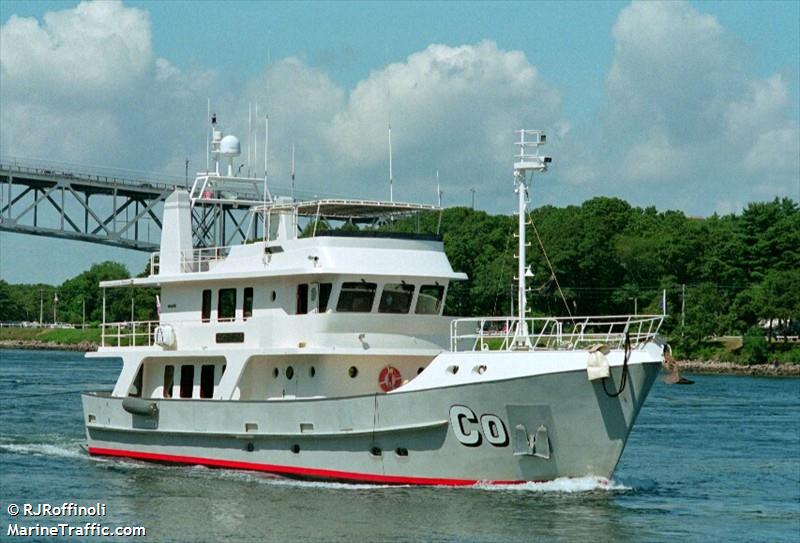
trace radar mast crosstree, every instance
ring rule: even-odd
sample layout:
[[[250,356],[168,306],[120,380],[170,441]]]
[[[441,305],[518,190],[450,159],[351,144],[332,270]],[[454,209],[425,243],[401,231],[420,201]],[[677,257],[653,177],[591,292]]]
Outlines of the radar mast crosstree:
[[[514,132],[519,135],[519,140],[515,143],[519,148],[519,154],[515,155],[514,172],[515,191],[518,196],[518,237],[519,241],[518,254],[518,323],[513,343],[515,349],[523,350],[532,349],[526,318],[527,309],[526,296],[526,277],[534,277],[526,263],[526,234],[525,230],[528,198],[528,187],[527,176],[528,172],[545,172],[552,161],[552,157],[539,155],[539,147],[546,143],[546,136],[542,130],[528,130],[522,129]]]

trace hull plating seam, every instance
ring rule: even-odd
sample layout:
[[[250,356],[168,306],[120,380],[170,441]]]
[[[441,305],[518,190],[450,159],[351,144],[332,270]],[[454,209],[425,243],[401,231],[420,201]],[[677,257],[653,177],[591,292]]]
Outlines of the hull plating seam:
[[[470,486],[484,481],[460,479],[434,478],[384,475],[312,468],[266,464],[197,457],[93,447],[88,447],[89,454],[95,456],[106,456],[123,457],[143,460],[236,469],[258,471],[282,475],[322,480],[410,485],[465,486]],[[521,484],[526,481],[513,480],[515,481],[485,481],[494,484]]]

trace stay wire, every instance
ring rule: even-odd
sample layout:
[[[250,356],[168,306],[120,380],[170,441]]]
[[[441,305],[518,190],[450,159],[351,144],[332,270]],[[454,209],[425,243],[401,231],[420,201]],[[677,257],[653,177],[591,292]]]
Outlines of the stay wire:
[[[570,309],[567,301],[560,286],[556,273],[549,258],[533,219],[530,211],[528,211],[528,218],[534,232],[547,264],[551,272],[551,276],[555,283],[559,294],[564,304],[568,314],[574,325],[575,321]]]

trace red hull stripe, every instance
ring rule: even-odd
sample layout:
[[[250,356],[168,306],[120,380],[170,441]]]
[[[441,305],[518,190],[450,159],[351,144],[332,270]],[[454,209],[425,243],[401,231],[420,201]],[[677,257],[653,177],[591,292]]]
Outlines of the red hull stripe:
[[[381,475],[312,468],[266,464],[197,457],[146,452],[90,447],[88,451],[90,455],[124,457],[151,461],[210,466],[215,467],[259,471],[285,475],[319,479],[359,482],[393,484],[428,485],[453,486],[471,486],[481,481],[474,480]],[[491,481],[495,484],[520,484],[525,481]]]

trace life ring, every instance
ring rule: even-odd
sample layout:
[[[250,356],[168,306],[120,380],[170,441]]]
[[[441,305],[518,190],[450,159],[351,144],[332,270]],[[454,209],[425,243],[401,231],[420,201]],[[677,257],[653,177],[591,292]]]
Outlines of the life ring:
[[[386,365],[381,371],[379,375],[379,385],[382,391],[387,392],[395,389],[401,385],[402,379],[400,371],[396,368],[390,365]]]

